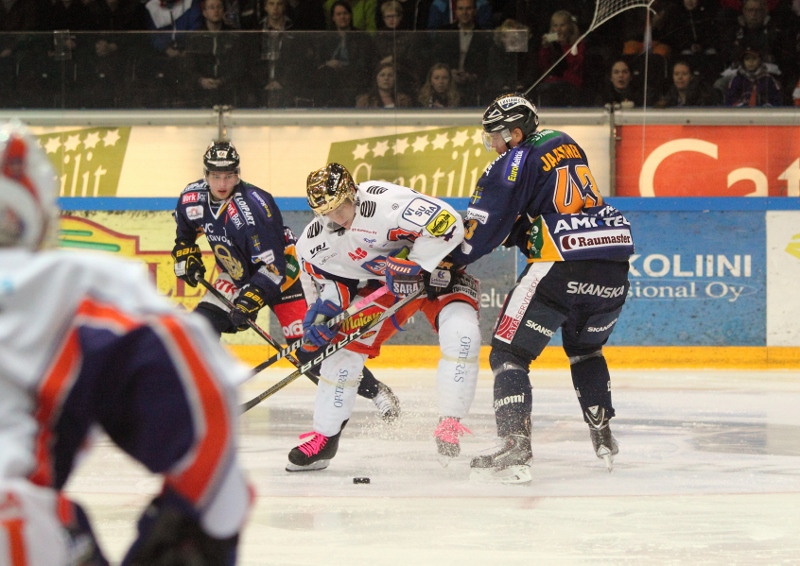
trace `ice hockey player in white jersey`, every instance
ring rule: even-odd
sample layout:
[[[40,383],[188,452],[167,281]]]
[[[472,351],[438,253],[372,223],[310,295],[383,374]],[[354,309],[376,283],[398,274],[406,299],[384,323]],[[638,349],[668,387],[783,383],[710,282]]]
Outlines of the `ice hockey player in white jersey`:
[[[370,321],[400,297],[412,294],[424,285],[426,293],[369,332],[322,362],[316,397],[312,432],[302,436],[309,439],[289,453],[288,472],[325,469],[337,451],[341,432],[352,413],[360,372],[367,358],[378,356],[381,345],[415,312],[423,313],[438,333],[442,355],[436,377],[440,417],[434,435],[440,460],[444,466],[460,453],[459,437],[470,431],[459,421],[466,417],[474,397],[479,366],[480,334],[478,322],[479,282],[464,271],[453,271],[447,256],[464,238],[462,219],[452,207],[443,201],[388,182],[368,181],[356,185],[345,167],[336,162],[311,173],[307,180],[308,203],[317,216],[304,230],[296,245],[304,268],[315,280],[319,295],[304,319],[304,342],[320,348],[336,338],[337,332],[318,321],[334,316],[349,305],[357,294],[365,295],[384,283],[390,290],[371,309],[343,324],[340,332],[351,332]]]
[[[108,564],[96,540],[85,512],[61,492],[98,426],[121,449],[164,480],[161,492],[145,509],[138,523],[138,533],[122,565],[235,565],[237,545],[251,502],[251,492],[237,458],[238,399],[231,382],[245,378],[249,372],[224,351],[204,318],[179,310],[156,291],[141,264],[101,255],[42,249],[57,226],[56,175],[43,152],[20,123],[0,125],[0,564],[18,566],[99,566]]]

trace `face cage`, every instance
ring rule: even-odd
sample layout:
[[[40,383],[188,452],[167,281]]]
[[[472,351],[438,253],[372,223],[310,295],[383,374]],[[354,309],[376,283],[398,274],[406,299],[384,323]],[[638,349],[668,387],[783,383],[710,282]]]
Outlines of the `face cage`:
[[[512,136],[510,131],[507,127],[501,130],[496,132],[492,132],[482,131],[482,140],[485,147],[487,151],[494,151],[492,144],[493,136],[496,135],[500,135],[507,145],[512,140]]]

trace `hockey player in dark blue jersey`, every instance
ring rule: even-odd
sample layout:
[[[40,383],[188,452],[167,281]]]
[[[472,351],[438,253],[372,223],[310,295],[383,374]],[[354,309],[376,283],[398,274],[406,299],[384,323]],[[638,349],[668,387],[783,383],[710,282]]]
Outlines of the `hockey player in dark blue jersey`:
[[[471,460],[472,479],[500,483],[530,483],[532,395],[529,374],[530,362],[539,356],[555,332],[561,327],[564,349],[569,359],[573,382],[597,457],[604,460],[610,471],[618,446],[609,427],[609,419],[614,416],[608,368],[602,350],[617,322],[628,292],[628,260],[634,249],[629,222],[618,210],[604,203],[582,147],[563,131],[539,130],[536,106],[522,94],[508,94],[498,97],[486,110],[482,119],[485,146],[499,155],[478,181],[465,217],[465,241],[451,254],[456,264],[468,265],[500,245],[519,248],[529,261],[501,309],[493,334],[490,362],[495,377],[494,404],[498,434],[504,443],[498,451]]]
[[[240,179],[240,156],[231,142],[218,141],[210,144],[204,155],[204,177],[186,186],[180,195],[174,214],[176,222],[176,237],[173,252],[175,275],[194,288],[205,272],[200,249],[196,242],[198,235],[204,234],[214,254],[219,275],[212,285],[236,307],[230,310],[210,292],[205,294],[195,310],[207,319],[218,334],[238,332],[249,328],[247,320],[255,320],[260,309],[267,305],[279,320],[285,340],[290,342],[303,338],[302,324],[307,307],[292,231],[284,225],[282,216],[271,194]],[[373,400],[385,421],[392,422],[399,416],[399,402],[389,387],[375,379],[369,370],[365,369],[358,394]],[[311,380],[317,380],[315,371]],[[299,356],[306,356],[301,350]]]

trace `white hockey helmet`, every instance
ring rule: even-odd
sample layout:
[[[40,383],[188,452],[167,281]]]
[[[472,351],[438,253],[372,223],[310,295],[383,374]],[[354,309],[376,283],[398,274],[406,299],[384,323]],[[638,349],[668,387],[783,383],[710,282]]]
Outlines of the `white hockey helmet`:
[[[32,250],[41,248],[50,232],[57,224],[58,214],[56,173],[46,155],[24,125],[17,120],[0,124],[0,247],[24,247]]]
[[[313,212],[318,215],[324,215],[338,208],[347,200],[355,201],[356,193],[355,184],[350,173],[343,165],[336,163],[330,163],[324,167],[311,172],[307,179],[307,197],[309,205]]]

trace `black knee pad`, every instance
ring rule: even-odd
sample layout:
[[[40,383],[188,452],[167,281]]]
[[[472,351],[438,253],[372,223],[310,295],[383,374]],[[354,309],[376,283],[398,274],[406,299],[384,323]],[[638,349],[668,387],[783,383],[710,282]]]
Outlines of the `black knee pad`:
[[[218,336],[222,333],[235,333],[236,330],[231,323],[229,317],[228,312],[213,304],[205,302],[200,302],[194,312],[201,315],[209,321]]]
[[[601,355],[588,357],[571,365],[571,371],[573,384],[586,421],[585,414],[589,407],[596,406],[604,407],[609,418],[615,415],[612,403],[610,384],[610,376],[605,358]]]
[[[494,406],[498,436],[503,437],[513,434],[530,434],[530,416],[532,408],[532,390],[528,373],[530,360],[522,357],[510,351],[499,348],[492,348],[490,355],[490,364],[494,373]]]

